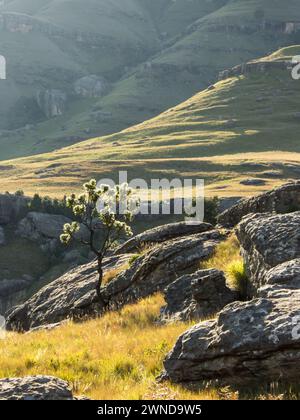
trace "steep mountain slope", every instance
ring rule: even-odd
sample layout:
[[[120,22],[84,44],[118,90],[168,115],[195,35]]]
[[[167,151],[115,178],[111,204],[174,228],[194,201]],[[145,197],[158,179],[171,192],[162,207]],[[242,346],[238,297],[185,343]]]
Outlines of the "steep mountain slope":
[[[281,46],[300,42],[300,4],[295,0],[289,0],[285,2],[270,0],[179,0],[175,2],[171,0],[89,0],[83,3],[78,0],[65,1],[21,0],[4,2],[0,9],[0,53],[6,56],[8,61],[8,80],[0,82],[0,95],[4,100],[0,106],[0,159],[28,155],[52,150],[92,136],[109,134],[145,120],[181,102],[213,82],[221,70],[269,53]],[[76,80],[96,73],[101,86],[100,93],[93,90],[93,82],[88,79],[89,93],[73,90]],[[38,108],[36,94],[41,90],[43,94]],[[55,111],[56,118],[49,118],[49,108]],[[48,90],[61,90],[49,96]]]
[[[299,122],[300,81],[292,79],[291,70],[292,66],[291,57],[300,54],[300,46],[295,46],[278,51],[270,56],[235,68],[221,74],[222,80],[178,106],[169,110],[155,118],[116,134],[105,137],[92,139],[55,152],[21,159],[3,162],[1,168],[5,182],[4,189],[15,190],[22,186],[28,194],[36,190],[58,196],[79,186],[87,178],[92,175],[98,179],[104,176],[117,177],[117,170],[128,169],[130,177],[141,177],[147,179],[165,176],[169,178],[178,177],[203,177],[206,181],[208,193],[222,196],[249,195],[269,188],[291,178],[298,178],[300,171],[300,148],[298,136]]]

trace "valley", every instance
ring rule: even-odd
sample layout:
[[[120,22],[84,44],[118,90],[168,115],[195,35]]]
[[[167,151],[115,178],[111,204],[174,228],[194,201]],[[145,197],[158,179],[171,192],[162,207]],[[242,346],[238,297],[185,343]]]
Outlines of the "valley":
[[[59,149],[53,152],[29,157],[5,161],[1,162],[1,171],[5,180],[5,189],[14,192],[21,186],[28,195],[38,192],[60,197],[72,190],[79,188],[84,181],[91,177],[99,179],[109,177],[118,179],[118,170],[127,170],[129,178],[143,178],[147,181],[153,177],[182,178],[204,178],[208,196],[230,197],[235,196],[249,196],[281,184],[285,181],[298,178],[300,169],[300,153],[298,137],[299,117],[298,107],[300,92],[300,82],[292,78],[292,58],[300,53],[300,47],[294,46],[274,52],[269,56],[252,61],[248,65],[221,72],[219,81],[182,103],[147,121],[112,135],[88,140],[66,148]]]

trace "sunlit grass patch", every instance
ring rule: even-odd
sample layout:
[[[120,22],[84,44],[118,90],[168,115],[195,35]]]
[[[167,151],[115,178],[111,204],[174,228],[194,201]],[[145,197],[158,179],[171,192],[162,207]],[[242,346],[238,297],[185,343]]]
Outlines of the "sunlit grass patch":
[[[58,376],[70,382],[76,394],[84,394],[91,398],[100,399],[142,399],[154,385],[156,376],[160,374],[163,360],[167,352],[171,349],[179,335],[188,328],[191,324],[177,324],[166,326],[159,326],[156,322],[164,302],[161,294],[143,300],[137,304],[127,306],[119,312],[112,312],[99,319],[93,320],[80,324],[69,323],[51,331],[39,331],[24,335],[10,333],[5,340],[0,341],[0,377],[11,377],[42,374]],[[191,398],[191,394],[183,390],[179,397]]]
[[[248,282],[245,265],[242,257],[240,253],[240,246],[238,241],[235,235],[231,235],[227,240],[218,245],[212,257],[206,261],[202,263],[200,267],[203,269],[215,268],[224,272],[227,280],[228,286],[240,293],[241,297],[244,297],[246,294],[247,282]]]

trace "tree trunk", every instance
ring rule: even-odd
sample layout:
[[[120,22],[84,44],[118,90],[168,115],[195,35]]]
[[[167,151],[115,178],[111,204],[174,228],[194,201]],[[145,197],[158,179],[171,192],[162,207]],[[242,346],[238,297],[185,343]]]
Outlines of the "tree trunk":
[[[96,288],[97,296],[99,300],[100,303],[105,307],[107,306],[106,302],[104,300],[101,292],[102,292],[103,273],[102,263],[103,259],[102,256],[98,256],[97,263],[98,261],[98,276],[99,274],[97,285],[96,283]]]

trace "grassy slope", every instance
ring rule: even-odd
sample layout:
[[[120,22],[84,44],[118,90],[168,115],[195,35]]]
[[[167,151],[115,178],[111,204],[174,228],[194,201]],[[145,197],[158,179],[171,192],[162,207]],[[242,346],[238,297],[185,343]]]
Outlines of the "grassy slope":
[[[63,145],[71,143],[66,138],[71,135],[83,138],[87,135],[84,131],[88,126],[91,130],[97,126],[89,120],[91,109],[97,100],[89,102],[72,97],[72,83],[79,77],[90,74],[101,74],[111,82],[118,80],[123,73],[126,66],[133,66],[142,61],[158,49],[159,41],[156,27],[144,9],[134,0],[124,0],[120,3],[110,0],[87,0],[84,7],[81,1],[73,0],[70,8],[70,2],[32,1],[12,1],[1,7],[0,11],[30,14],[42,26],[52,24],[54,28],[64,31],[64,35],[51,35],[42,31],[25,33],[0,30],[0,52],[6,57],[8,65],[8,79],[0,83],[1,104],[0,109],[0,128],[6,128],[10,106],[21,96],[35,97],[37,90],[47,88],[59,88],[69,93],[69,108],[67,114],[53,123],[53,121],[38,124],[34,130],[16,132],[9,136],[4,131],[0,139],[0,158],[49,150],[64,141]],[[78,126],[71,118],[82,113],[84,114],[76,119],[83,122]],[[75,36],[82,32],[84,41],[80,43]],[[92,40],[95,34],[98,40]],[[65,128],[66,121],[70,121]]]
[[[12,191],[22,187],[29,193],[36,191],[60,195],[73,189],[78,189],[83,181],[92,175],[98,179],[104,176],[116,176],[116,170],[127,169],[130,177],[142,177],[148,179],[159,176],[178,177],[203,177],[206,181],[208,193],[222,196],[249,195],[261,190],[265,190],[286,180],[298,176],[291,164],[299,165],[300,161],[298,105],[300,98],[300,83],[292,79],[289,71],[272,70],[267,73],[255,73],[218,82],[213,90],[205,90],[178,106],[169,110],[155,118],[114,135],[89,140],[55,152],[16,160],[3,162],[1,169],[6,180],[4,188]],[[284,49],[265,59],[266,61],[284,59],[300,52],[300,47],[295,46],[291,49]],[[263,187],[246,187],[239,184],[241,179],[256,177],[263,178],[267,184]]]
[[[108,400],[121,399],[194,399],[268,399],[299,398],[298,392],[274,386],[271,394],[260,386],[254,391],[244,390],[239,393],[229,388],[223,389],[214,389],[210,386],[191,390],[167,383],[158,385],[154,380],[161,371],[163,359],[176,341],[179,335],[191,325],[182,323],[160,326],[155,323],[164,302],[161,295],[145,299],[137,304],[128,306],[120,312],[107,314],[103,318],[79,324],[70,323],[51,331],[42,331],[24,335],[9,333],[5,339],[0,341],[0,377],[20,376],[46,374],[60,377],[70,382],[75,395],[85,395],[93,399]]]
[[[158,113],[159,109],[166,109],[185,99],[214,82],[219,71],[268,53],[283,45],[287,45],[295,42],[294,37],[271,31],[232,32],[221,29],[211,29],[217,24],[232,24],[241,26],[250,22],[254,25],[258,23],[254,16],[257,9],[264,9],[266,21],[277,21],[281,15],[283,21],[300,20],[300,8],[298,3],[293,0],[287,5],[281,2],[265,1],[249,1],[241,0],[234,2],[227,2],[224,7],[218,8],[216,12],[199,19],[194,25],[184,31],[176,41],[148,61],[152,63],[152,69],[141,67],[129,77],[117,83],[114,89],[102,102],[104,109],[113,110],[117,102],[120,111],[116,116],[114,123],[117,127],[124,126],[127,120],[134,124],[146,118],[150,114]]]
[[[188,324],[182,324],[160,327],[154,324],[164,300],[159,296],[143,300],[140,304],[130,306],[124,309],[119,313],[111,313],[101,319],[87,322],[83,324],[68,324],[51,332],[39,332],[28,335],[9,334],[6,340],[0,340],[0,377],[21,376],[32,374],[50,374],[70,381],[76,394],[84,394],[95,399],[136,399],[156,397],[156,393],[161,392],[154,385],[155,377],[160,373],[164,356],[174,343],[179,334],[188,328]],[[168,393],[165,397],[176,395],[180,398],[200,398],[198,393],[193,394],[177,387],[165,387]],[[207,391],[202,396],[215,396]]]
[[[286,3],[262,0],[256,1],[236,1],[216,0],[208,2],[190,1],[187,9],[185,0],[170,1],[127,0],[123,3],[90,0],[84,11],[85,19],[82,19],[82,9],[77,1],[73,0],[73,7],[71,13],[65,2],[30,1],[26,2],[12,1],[6,7],[10,10],[23,12],[28,9],[37,19],[61,24],[65,30],[72,32],[74,28],[104,36],[106,40],[101,45],[82,47],[73,41],[49,39],[42,43],[44,50],[50,51],[49,60],[60,65],[46,65],[45,73],[52,68],[51,77],[32,79],[30,85],[48,84],[70,90],[70,83],[65,81],[76,78],[74,73],[81,74],[98,73],[108,77],[114,83],[111,91],[105,98],[86,101],[72,100],[65,116],[39,124],[33,129],[0,137],[0,159],[40,153],[70,144],[92,135],[108,134],[145,120],[186,99],[215,80],[218,71],[269,52],[283,45],[291,44],[295,38],[281,33],[256,31],[250,34],[231,32],[212,28],[216,23],[225,22],[241,25],[257,21],[254,11],[264,9],[266,21],[282,19],[288,21],[299,20],[300,7],[295,0],[290,0]],[[0,34],[0,51],[5,54],[15,50],[10,38],[14,35],[19,41],[20,34]],[[17,83],[4,94],[8,102],[17,95],[23,94],[24,86]],[[23,56],[22,74],[36,75],[29,61]],[[93,110],[102,110],[104,116],[97,120],[93,115]],[[67,77],[57,81],[55,76],[64,73]],[[29,55],[27,42],[23,50]],[[44,57],[44,53],[37,53],[38,58]],[[4,39],[9,36],[5,49]],[[33,53],[40,51],[34,46]],[[14,85],[14,79],[7,82]],[[29,34],[23,38],[28,41]],[[144,66],[145,62],[153,64]]]

